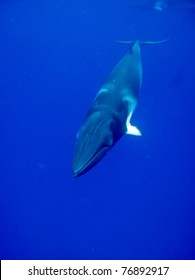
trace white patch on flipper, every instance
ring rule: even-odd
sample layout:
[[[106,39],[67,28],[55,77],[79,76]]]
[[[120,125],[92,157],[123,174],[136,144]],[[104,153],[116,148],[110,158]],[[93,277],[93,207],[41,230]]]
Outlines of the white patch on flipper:
[[[127,129],[126,134],[129,134],[137,136],[141,136],[141,133],[137,127],[133,126],[130,124],[130,120],[132,115],[132,112],[131,112],[128,117],[126,123],[126,127]]]

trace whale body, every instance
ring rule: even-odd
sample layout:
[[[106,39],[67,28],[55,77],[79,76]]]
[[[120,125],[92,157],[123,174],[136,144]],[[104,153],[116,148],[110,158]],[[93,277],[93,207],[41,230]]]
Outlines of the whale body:
[[[120,41],[123,43],[128,43],[130,47],[128,51],[125,55],[114,68],[103,85],[98,92],[87,115],[86,116],[82,125],[77,135],[76,144],[73,156],[73,160],[72,164],[73,174],[76,177],[85,173],[98,163],[123,135],[130,134],[140,136],[141,134],[138,128],[131,125],[131,117],[137,105],[142,81],[142,64],[140,50],[140,44],[149,44],[160,43],[158,42],[148,42],[132,41],[126,42]]]

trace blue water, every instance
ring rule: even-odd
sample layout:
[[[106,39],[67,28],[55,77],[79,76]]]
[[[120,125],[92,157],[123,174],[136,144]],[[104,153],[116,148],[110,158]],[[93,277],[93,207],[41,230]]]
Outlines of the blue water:
[[[132,8],[132,1],[50,0],[0,1],[0,185],[0,259],[195,259],[195,192],[194,171],[195,67],[195,9],[178,6],[176,0],[162,12],[152,9],[153,1],[136,1],[145,5]],[[97,166],[84,175],[76,179],[72,175],[71,164],[76,134],[97,92],[114,66],[128,50],[128,46],[116,43],[114,39],[123,40],[135,39],[148,40],[160,40],[170,38],[167,42],[160,45],[142,47],[143,71],[143,82],[140,99],[132,121],[143,133],[142,137],[124,136]]]

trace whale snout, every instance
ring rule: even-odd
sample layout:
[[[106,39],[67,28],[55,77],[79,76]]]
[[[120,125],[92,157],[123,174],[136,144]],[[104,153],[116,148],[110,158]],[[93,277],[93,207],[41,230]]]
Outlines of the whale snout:
[[[108,151],[111,148],[107,147],[102,147],[97,153],[93,154],[92,155],[92,156],[87,158],[85,154],[85,156],[80,158],[79,160],[73,161],[73,173],[74,177],[76,177],[80,176],[85,173],[89,170],[101,160]]]
[[[95,116],[93,115],[84,122],[77,136],[77,140],[75,150],[73,156],[72,168],[74,177],[77,177],[83,174],[89,170],[100,161],[111,148],[113,144],[113,137],[112,132],[110,129],[110,124],[111,120],[107,120],[101,119],[101,117],[97,115]]]

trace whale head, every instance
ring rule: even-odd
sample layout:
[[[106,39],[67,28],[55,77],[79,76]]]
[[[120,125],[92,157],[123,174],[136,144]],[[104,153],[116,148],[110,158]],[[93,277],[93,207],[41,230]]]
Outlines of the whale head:
[[[74,151],[73,158],[72,167],[74,176],[77,177],[85,173],[98,163],[113,146],[120,137],[120,133],[116,133],[117,129],[117,122],[111,117],[106,116],[106,115],[96,111],[92,114],[88,116],[78,132],[77,137],[76,146]]]

